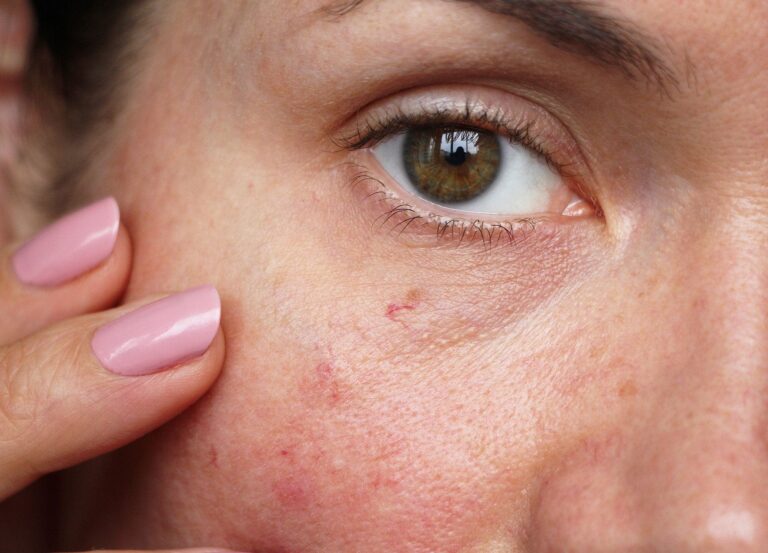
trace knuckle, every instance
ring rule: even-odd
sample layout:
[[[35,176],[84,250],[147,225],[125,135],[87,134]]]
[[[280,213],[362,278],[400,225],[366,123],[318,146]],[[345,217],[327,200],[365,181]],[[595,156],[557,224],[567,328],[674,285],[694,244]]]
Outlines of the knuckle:
[[[24,368],[24,362],[28,355],[28,345],[23,341],[3,349],[0,353],[0,439],[4,442],[19,440],[23,436],[28,425],[34,415],[34,404],[31,400],[31,385],[28,372]]]
[[[0,348],[0,441],[17,441],[24,438],[31,429],[34,422],[44,420],[48,411],[56,402],[61,392],[60,378],[67,378],[63,373],[66,367],[72,367],[80,353],[80,347],[74,347],[70,336],[66,333],[46,336],[44,340],[22,340],[9,347]]]

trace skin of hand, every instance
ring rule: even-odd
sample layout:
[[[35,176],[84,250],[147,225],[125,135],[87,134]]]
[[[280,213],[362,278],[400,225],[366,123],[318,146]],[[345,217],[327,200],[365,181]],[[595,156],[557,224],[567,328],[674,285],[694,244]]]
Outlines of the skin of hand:
[[[0,252],[0,475],[0,502],[24,488],[41,476],[76,464],[121,446],[149,432],[187,408],[208,390],[219,374],[224,356],[224,340],[218,321],[220,308],[216,292],[209,288],[197,292],[145,299],[116,307],[128,281],[131,265],[131,243],[125,227],[119,224],[119,209],[110,197],[60,220],[22,244],[7,244]],[[172,336],[188,335],[202,328],[202,333],[180,344]],[[154,307],[149,316],[137,320],[136,315]],[[187,302],[181,307],[172,303],[179,296]],[[119,321],[133,321],[128,328]]]
[[[666,93],[547,43],[525,26],[461,1],[389,0],[367,2],[342,17],[323,15],[320,0],[209,3],[202,0],[158,1],[123,107],[88,175],[90,196],[116,195],[136,249],[124,300],[131,302],[162,290],[213,281],[223,297],[228,352],[221,376],[207,395],[162,428],[93,464],[67,473],[62,525],[72,530],[67,543],[141,548],[210,542],[253,551],[350,552],[536,552],[765,551],[768,540],[768,456],[765,451],[768,239],[766,190],[768,17],[764,1],[677,2],[604,0],[595,4],[660,40],[680,79]],[[540,105],[568,126],[592,168],[586,182],[603,216],[486,251],[480,241],[437,247],[375,223],[384,211],[356,187],[348,162],[370,163],[363,152],[342,151],[332,141],[378,101],[389,106],[402,90],[432,91],[447,82],[460,88],[495,87],[501,97]]]
[[[117,204],[110,198],[54,224],[24,242],[12,240],[8,221],[21,215],[10,211],[5,184],[0,178],[0,519],[0,551],[35,551],[47,540],[39,523],[43,513],[20,509],[27,517],[18,521],[15,511],[26,499],[23,489],[42,476],[102,454],[143,435],[177,415],[204,394],[219,375],[224,357],[224,339],[217,321],[209,326],[215,333],[206,352],[168,367],[160,367],[146,358],[144,367],[163,371],[132,376],[113,359],[106,363],[119,372],[103,367],[91,343],[100,327],[157,300],[159,296],[119,305],[130,276],[132,252],[128,230],[121,224]],[[18,121],[18,98],[32,26],[26,1],[3,0],[0,9],[0,167],[13,162]],[[226,553],[220,549],[184,549],[185,553]],[[101,357],[112,352],[102,348]]]
[[[59,220],[22,244],[5,244],[0,250],[0,503],[44,475],[65,468],[122,446],[165,423],[200,398],[218,377],[224,357],[224,340],[219,324],[220,305],[217,293],[210,287],[163,298],[150,297],[116,307],[124,292],[131,271],[131,243],[126,228],[120,224],[119,209],[110,197]],[[11,527],[4,531],[2,548],[11,547]],[[211,548],[188,550],[197,553],[216,553]]]

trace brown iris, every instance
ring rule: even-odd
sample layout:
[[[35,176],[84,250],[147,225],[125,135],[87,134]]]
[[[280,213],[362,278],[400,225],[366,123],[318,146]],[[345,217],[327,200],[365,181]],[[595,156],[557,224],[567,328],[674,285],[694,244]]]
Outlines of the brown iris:
[[[501,158],[500,145],[496,135],[481,130],[457,128],[435,127],[411,129],[405,137],[404,154],[405,167],[410,180],[417,189],[431,199],[444,203],[461,202],[473,199],[483,193],[494,181],[497,175]]]

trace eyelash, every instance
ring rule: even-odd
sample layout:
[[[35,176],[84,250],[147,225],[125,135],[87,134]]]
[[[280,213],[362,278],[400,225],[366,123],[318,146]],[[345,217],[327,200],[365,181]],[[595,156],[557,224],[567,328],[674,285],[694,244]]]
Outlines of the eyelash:
[[[462,110],[421,106],[417,115],[410,114],[398,109],[382,114],[370,115],[360,121],[354,131],[333,140],[338,149],[352,152],[370,149],[387,139],[415,128],[440,126],[473,129],[482,129],[497,134],[513,143],[526,147],[565,179],[575,178],[571,164],[561,158],[561,154],[538,139],[533,130],[534,122],[522,121],[511,123],[501,110],[493,110],[467,101]],[[434,232],[430,232],[438,242],[449,240],[459,245],[482,241],[483,249],[487,250],[502,244],[513,245],[536,229],[539,224],[547,220],[546,216],[517,218],[510,221],[496,222],[444,216],[418,209],[403,200],[363,163],[347,162],[354,172],[351,177],[350,186],[355,187],[366,184],[376,187],[364,199],[372,199],[378,196],[381,202],[387,204],[387,209],[374,220],[375,225],[381,220],[380,227],[390,224],[390,232],[397,231],[399,236],[422,222],[422,230],[431,228]]]
[[[373,147],[385,139],[412,129],[422,127],[445,126],[472,129],[478,128],[501,135],[513,143],[525,146],[538,155],[554,169],[568,177],[568,163],[557,160],[557,152],[552,151],[532,133],[533,122],[520,121],[514,124],[505,119],[501,110],[488,110],[482,105],[467,101],[464,110],[439,109],[433,106],[421,108],[421,112],[417,115],[408,114],[398,109],[389,113],[369,116],[360,123],[353,133],[340,137],[334,141],[338,147],[351,151],[360,150]]]

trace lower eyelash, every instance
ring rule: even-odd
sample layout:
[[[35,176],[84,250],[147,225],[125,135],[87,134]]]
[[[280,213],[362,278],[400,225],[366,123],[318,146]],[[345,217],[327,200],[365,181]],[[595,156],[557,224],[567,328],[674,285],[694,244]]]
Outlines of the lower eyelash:
[[[542,219],[529,217],[506,222],[489,222],[478,219],[473,220],[447,217],[430,212],[420,210],[399,198],[389,187],[376,177],[362,164],[349,162],[355,171],[350,182],[351,187],[367,186],[370,190],[363,200],[375,201],[379,204],[384,204],[384,211],[374,219],[373,225],[380,228],[389,227],[389,232],[402,236],[405,232],[434,238],[433,244],[454,244],[458,246],[481,243],[484,250],[506,245],[514,245],[534,231]]]

